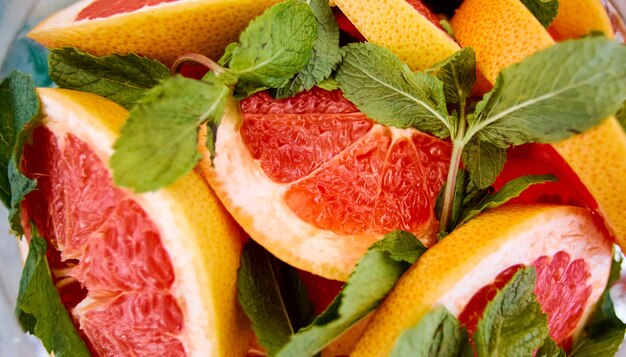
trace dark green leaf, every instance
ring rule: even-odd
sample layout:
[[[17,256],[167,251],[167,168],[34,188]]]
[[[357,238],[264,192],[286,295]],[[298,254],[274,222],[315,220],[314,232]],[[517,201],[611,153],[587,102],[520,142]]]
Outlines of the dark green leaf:
[[[534,357],[566,357],[565,351],[559,346],[556,343],[549,335],[537,352]]]
[[[290,0],[280,3],[266,10],[263,14],[252,21],[240,36],[239,44],[230,51],[231,58],[229,62],[229,69],[242,80],[273,88],[283,87],[293,76],[305,67],[310,60],[313,47],[317,37],[317,26],[315,17],[308,6],[295,0]]]
[[[180,177],[190,172],[200,158],[197,148],[199,126],[205,122],[219,123],[231,90],[219,80],[208,80],[198,81],[177,76],[163,81],[159,85],[148,91],[131,111],[128,119],[122,128],[120,136],[114,145],[115,151],[110,162],[116,184],[120,186],[131,188],[138,192],[144,192],[157,189],[172,183]]]
[[[502,70],[492,91],[488,93],[476,107],[476,116],[472,118],[466,137],[466,143],[476,132],[481,139],[502,147],[532,142],[556,142],[586,130],[598,124],[605,118],[617,112],[626,96],[626,47],[615,41],[599,38],[584,38],[577,40],[565,41],[538,52],[519,63]]]
[[[487,306],[484,311],[481,319],[478,323],[473,338],[478,356],[484,357],[499,356],[532,356],[533,352],[541,346],[548,335],[547,318],[533,292],[535,286],[536,276],[535,267],[528,267],[517,272],[512,279],[496,296]]]
[[[299,328],[309,323],[313,315],[312,307],[307,296],[306,288],[300,280],[295,270],[272,256],[262,247],[251,240],[246,245],[241,257],[241,266],[238,272],[237,282],[239,303],[250,320],[260,344],[267,349],[269,355],[275,355],[288,341],[291,335],[295,333]]]
[[[434,309],[424,316],[417,325],[404,331],[397,341],[391,355],[393,357],[403,357],[407,356],[418,357],[460,357],[465,356],[472,357],[473,353],[466,329],[460,325],[459,322],[445,307],[441,306]]]
[[[506,156],[507,150],[487,142],[480,140],[472,140],[466,147],[463,153],[463,162],[473,183],[480,189],[486,188],[492,185],[502,170],[506,161]]]
[[[559,4],[558,0],[520,0],[526,7],[537,19],[541,23],[543,27],[547,28],[558,14]]]
[[[31,239],[30,247],[20,282],[19,293],[16,308],[16,314],[24,330],[40,338],[47,351],[55,354],[56,357],[73,357],[90,356],[89,351],[77,332],[71,320],[60,299],[58,292],[53,283],[45,256],[47,248],[45,240],[35,236]]]
[[[147,90],[157,85],[162,80],[169,76],[169,69],[158,61],[138,56],[134,54],[124,55],[115,54],[103,57],[97,57],[74,48],[64,48],[60,49],[52,49],[49,58],[50,77],[59,87],[94,93],[112,100],[129,109],[144,95]]]
[[[620,110],[615,115],[618,121],[625,130],[626,130],[626,101],[624,101]]]
[[[14,160],[12,158],[9,162],[8,171],[8,178],[11,184],[11,200],[9,210],[9,220],[11,229],[19,236],[23,236],[23,228],[21,222],[21,216],[20,209],[22,200],[26,197],[27,194],[36,189],[36,181],[25,177],[18,169]]]
[[[327,0],[306,0],[305,2],[309,5],[317,21],[317,39],[313,48],[310,60],[306,66],[284,87],[280,88],[276,91],[276,98],[282,98],[291,97],[302,91],[309,90],[319,83],[330,76],[334,68],[341,59],[341,53],[339,45],[339,29],[332,11]]]
[[[385,236],[383,240],[373,245],[360,260],[345,285],[342,291],[325,311],[314,320],[312,324],[300,330],[279,353],[278,356],[310,356],[320,351],[329,343],[369,313],[374,310],[391,289],[397,280],[426,249],[412,234],[404,232],[395,232]]]
[[[445,95],[442,82],[436,78],[421,72],[414,72],[389,50],[370,43],[360,43],[344,46],[345,56],[343,61],[340,65],[336,77],[345,96],[370,118],[384,125],[403,128],[414,127],[421,131],[430,133],[442,138],[449,137],[454,131],[454,124],[447,111]]]
[[[474,50],[470,47],[465,47],[449,57],[435,65],[432,69],[426,72],[434,75],[444,83],[445,96],[448,103],[458,103],[471,95],[472,88],[476,78],[476,72],[475,68],[476,62]]]

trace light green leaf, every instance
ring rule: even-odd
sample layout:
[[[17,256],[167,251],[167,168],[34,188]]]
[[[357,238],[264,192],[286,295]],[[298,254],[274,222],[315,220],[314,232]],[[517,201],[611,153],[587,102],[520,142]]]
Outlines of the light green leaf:
[[[154,190],[172,183],[180,177],[190,172],[200,158],[197,148],[199,126],[205,122],[219,123],[231,90],[217,79],[198,81],[177,76],[163,81],[159,85],[148,91],[131,111],[128,119],[122,128],[120,136],[114,145],[115,151],[110,161],[114,179],[117,185],[133,189],[139,193]]]
[[[474,50],[470,47],[465,47],[449,57],[438,63],[431,69],[426,72],[435,76],[444,83],[444,89],[446,100],[450,103],[459,103],[462,97],[464,99],[471,95],[472,88],[476,78],[476,72],[475,68],[476,62]]]
[[[548,27],[558,14],[559,4],[558,0],[520,0],[526,7],[537,19],[541,23],[544,28]]]
[[[143,96],[145,92],[169,76],[169,69],[158,61],[139,56],[134,54],[124,55],[115,54],[103,57],[96,57],[75,48],[64,48],[60,49],[52,49],[49,58],[50,77],[59,87],[94,93],[112,100],[129,109]]]
[[[47,351],[58,357],[75,357],[90,356],[89,351],[77,332],[61,300],[50,275],[46,255],[47,246],[45,240],[33,235],[20,283],[18,299],[16,305],[16,315],[24,330],[38,337],[42,342]]]
[[[329,91],[336,90],[340,89],[339,84],[336,80],[332,78],[329,78],[317,84],[317,86],[325,90]]]
[[[289,0],[275,5],[267,10],[260,16],[250,22],[248,26],[240,36],[239,44],[232,49],[229,65],[230,70],[242,80],[273,88],[283,87],[292,77],[306,66],[309,62],[317,35],[317,26],[315,17],[308,5],[294,0]]]
[[[453,28],[451,24],[448,20],[444,19],[439,20],[439,24],[444,31],[452,38],[456,40]]]
[[[502,70],[492,91],[486,95],[476,108],[476,116],[471,120],[465,142],[468,142],[477,132],[480,139],[502,147],[532,142],[556,142],[591,128],[619,109],[626,95],[626,47],[615,41],[595,37],[562,42],[535,54],[516,64]]]
[[[473,140],[468,144],[463,152],[463,162],[473,183],[480,189],[486,188],[492,185],[502,170],[506,161],[506,156],[507,150],[487,142],[480,140]]]
[[[459,321],[444,306],[438,306],[427,314],[413,327],[404,331],[397,341],[390,357],[404,357],[408,356],[417,357],[460,357],[464,356],[473,357],[473,352],[466,329],[460,325]]]
[[[412,234],[404,232],[395,232],[387,235],[384,239],[374,244],[360,260],[344,286],[342,291],[325,311],[314,320],[312,324],[300,330],[277,355],[281,357],[291,356],[296,357],[314,355],[339,336],[351,326],[374,310],[391,289],[397,280],[426,249]]]
[[[473,338],[478,356],[484,357],[509,356],[532,356],[533,352],[541,346],[548,335],[547,318],[543,312],[533,292],[535,286],[536,276],[535,267],[528,267],[517,272],[512,279],[496,296],[487,306],[484,311],[481,319],[478,323]]]
[[[234,42],[227,45],[225,49],[224,53],[220,59],[218,61],[218,65],[223,66],[221,67],[226,67],[230,61],[231,61],[234,50],[238,47],[238,43]]]
[[[535,357],[566,357],[565,351],[559,346],[556,343],[549,335],[542,345],[534,356]]]
[[[370,43],[357,43],[344,47],[345,52],[344,61],[340,64],[336,77],[345,96],[358,107],[361,111],[374,120],[384,125],[404,128],[413,127],[421,131],[430,133],[442,138],[449,137],[454,131],[454,124],[447,112],[446,101],[442,82],[436,78],[421,72],[414,72],[389,50]]]
[[[305,2],[309,5],[317,21],[317,39],[313,48],[310,60],[306,66],[284,87],[277,89],[276,94],[276,98],[284,98],[293,96],[300,92],[310,89],[330,76],[333,70],[342,57],[339,45],[339,29],[332,11],[327,0],[306,0]]]

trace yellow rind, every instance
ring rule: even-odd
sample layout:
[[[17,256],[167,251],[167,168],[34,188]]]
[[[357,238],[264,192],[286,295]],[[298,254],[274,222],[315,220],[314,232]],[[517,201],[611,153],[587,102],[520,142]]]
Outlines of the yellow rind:
[[[186,308],[194,304],[211,318],[204,321],[189,322],[199,316],[185,316],[185,326],[195,324],[199,333],[184,336],[185,347],[198,355],[198,349],[207,342],[212,346],[211,356],[244,356],[253,335],[247,319],[238,306],[236,295],[236,275],[244,239],[243,233],[225,210],[212,191],[195,172],[181,178],[169,186],[157,191],[133,196],[159,228],[164,228],[161,232],[163,244],[170,256],[176,277],[173,292],[184,314]],[[106,99],[93,94],[61,89],[40,88],[37,93],[41,96],[45,116],[44,123],[53,130],[66,130],[91,145],[104,161],[110,153],[110,148],[127,116],[128,112],[120,106]],[[164,213],[184,236],[169,236],[170,228],[160,226],[165,223]],[[102,138],[96,144],[93,138]],[[191,282],[189,276],[195,278]]]
[[[601,1],[599,0],[559,0],[559,6],[558,13],[551,25],[550,29],[556,33],[560,39],[564,39],[577,38],[588,34],[593,31],[599,31],[609,38],[613,38],[614,34],[609,17]]]
[[[34,28],[28,36],[48,48],[76,47],[94,55],[101,56],[117,53],[125,54],[136,53],[158,60],[170,66],[178,56],[188,53],[200,53],[216,60],[222,55],[226,45],[237,40],[241,31],[245,28],[249,21],[280,0],[213,0],[191,1],[187,0],[164,4],[130,13],[116,15],[112,17],[68,23],[67,19],[74,19],[84,6],[77,8],[73,6],[53,15]]]
[[[334,2],[368,41],[385,47],[393,52],[413,70],[424,70],[430,68],[436,63],[449,56],[460,49],[459,45],[443,31],[434,25],[404,0],[335,0]]]

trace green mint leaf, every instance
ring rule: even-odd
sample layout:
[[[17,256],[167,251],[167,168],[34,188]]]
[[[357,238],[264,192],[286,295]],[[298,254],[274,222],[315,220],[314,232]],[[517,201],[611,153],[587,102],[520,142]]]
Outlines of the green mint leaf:
[[[197,148],[199,126],[207,122],[219,123],[231,90],[218,79],[198,81],[177,76],[165,80],[147,92],[130,112],[128,119],[122,128],[120,135],[114,146],[115,152],[110,161],[114,179],[117,185],[133,189],[139,193],[154,190],[172,183],[180,177],[190,172],[200,158]]]
[[[242,80],[273,88],[279,88],[285,86],[291,78],[308,64],[311,57],[314,44],[317,38],[317,26],[315,17],[308,5],[294,0],[289,0],[273,6],[267,10],[260,16],[250,22],[247,28],[241,33],[239,44],[232,49],[229,65],[230,70]]]
[[[626,101],[624,101],[620,110],[615,115],[618,121],[625,130],[626,130]]]
[[[317,84],[317,86],[325,90],[329,91],[336,90],[340,89],[339,84],[334,78],[329,78]]]
[[[237,48],[238,44],[238,43],[234,42],[236,43],[230,43],[225,49],[225,51],[221,58],[218,60],[217,64],[221,66],[225,68],[232,59],[233,53],[236,48]]]
[[[481,320],[478,323],[473,338],[478,356],[532,356],[533,352],[541,346],[548,335],[547,318],[533,292],[535,286],[536,274],[534,267],[528,267],[517,272],[512,279],[496,296],[486,307]]]
[[[50,77],[59,87],[94,93],[112,100],[129,110],[144,94],[148,90],[169,76],[169,69],[160,62],[133,54],[127,55],[120,55],[116,54],[103,57],[97,57],[74,48],[64,48],[60,49],[52,49],[49,58],[49,71]]]
[[[549,335],[537,352],[534,357],[566,357],[565,351],[559,346],[556,343]]]
[[[239,302],[249,319],[261,345],[266,348],[269,355],[273,356],[288,342],[290,337],[301,327],[309,323],[313,316],[313,310],[307,295],[306,288],[299,278],[295,270],[272,256],[261,246],[250,240],[244,248],[241,258],[241,266],[238,271],[237,285]]]
[[[269,87],[250,82],[239,80],[235,86],[233,95],[235,99],[241,100],[251,96],[256,93],[269,89]]]
[[[430,133],[442,138],[451,136],[454,132],[455,125],[447,111],[446,102],[443,83],[438,79],[422,72],[414,72],[389,50],[370,43],[357,43],[344,47],[345,55],[343,60],[339,67],[336,78],[346,98],[355,104],[361,111],[374,120],[384,125],[404,128],[413,127],[421,131]]]
[[[276,98],[284,98],[293,96],[300,92],[310,89],[330,76],[333,70],[342,57],[339,45],[339,29],[332,11],[327,0],[302,0],[309,5],[317,21],[317,39],[314,45],[309,62],[287,85],[276,90]]]
[[[556,142],[595,126],[608,116],[617,112],[626,96],[626,47],[615,41],[599,38],[584,38],[559,43],[535,54],[516,64],[502,70],[492,91],[488,93],[476,107],[476,116],[472,117],[466,138],[466,143],[476,132],[481,139],[502,147],[532,142]]]
[[[445,307],[439,306],[434,309],[424,316],[417,325],[404,331],[397,341],[390,357],[403,357],[407,356],[420,357],[473,357],[473,352],[466,329],[462,327],[456,317],[449,312]]]
[[[460,221],[459,226],[467,222],[485,210],[496,208],[504,204],[510,200],[518,196],[525,190],[532,185],[548,182],[553,182],[557,180],[555,176],[547,174],[549,175],[528,175],[517,178],[506,183],[501,189],[494,193],[486,196],[474,206],[464,211],[462,220]]]
[[[439,240],[445,237],[450,232],[454,230],[459,224],[463,217],[464,211],[467,211],[477,205],[489,194],[493,191],[491,188],[485,189],[478,189],[469,178],[469,174],[466,170],[460,169],[459,170],[456,177],[456,181],[452,204],[451,216],[448,226],[445,231],[441,232],[438,238]],[[441,214],[443,207],[443,194],[445,190],[445,182],[436,201],[435,211],[438,219],[440,220]]]
[[[520,0],[526,7],[537,19],[541,23],[544,28],[547,28],[555,18],[557,15],[559,7],[559,3],[558,0]]]
[[[502,170],[506,161],[506,156],[507,150],[485,141],[479,140],[472,140],[465,148],[463,152],[463,162],[473,183],[480,189],[486,188],[492,185]]]
[[[620,275],[622,260],[615,249],[616,253],[611,267],[611,271],[607,286],[595,308],[595,310],[590,318],[581,335],[574,344],[570,352],[570,356],[575,357],[589,357],[614,356],[618,351],[626,333],[626,324],[620,320],[616,314],[614,305],[610,292],[612,285],[619,279]]]
[[[80,337],[62,303],[51,277],[46,258],[47,243],[41,238],[33,236],[22,274],[16,306],[16,314],[24,330],[36,336],[41,340],[47,351],[58,357],[73,357],[90,356],[88,349]]]
[[[302,329],[292,337],[286,346],[277,354],[281,357],[292,356],[308,356],[316,354],[350,327],[376,308],[391,289],[397,280],[426,249],[412,234],[404,232],[393,232],[371,247],[359,261],[340,293],[326,310],[314,320],[312,324]]]
[[[440,25],[443,30],[452,38],[456,41],[456,40],[453,28],[451,24],[448,20],[444,19],[441,19],[439,22]]]
[[[475,68],[476,64],[475,53],[471,47],[465,47],[449,57],[438,63],[431,69],[426,72],[435,76],[444,83],[444,87],[445,97],[448,103],[459,103],[471,95],[472,88],[476,78],[476,72]]]
[[[35,180],[25,177],[19,170],[14,160],[12,158],[9,162],[8,171],[8,178],[11,184],[11,198],[8,217],[11,229],[20,237],[24,234],[21,222],[21,203],[28,193],[29,193],[36,189],[37,185]]]

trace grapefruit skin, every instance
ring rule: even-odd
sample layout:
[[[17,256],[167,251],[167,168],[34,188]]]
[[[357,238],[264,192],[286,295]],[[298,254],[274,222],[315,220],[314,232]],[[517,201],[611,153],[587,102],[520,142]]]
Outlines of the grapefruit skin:
[[[214,59],[220,58],[226,45],[237,40],[240,33],[252,18],[259,15],[266,9],[280,0],[179,0],[143,8],[130,12],[94,19],[76,20],[82,10],[93,3],[96,8],[106,6],[102,1],[83,0],[53,15],[35,27],[28,36],[48,48],[76,47],[96,56],[102,56],[114,53],[126,54],[135,53],[158,60],[169,66],[174,62],[177,57],[186,53],[200,53]],[[117,3],[119,11],[123,11],[130,5],[126,1]]]
[[[25,168],[41,181],[41,188],[28,197],[24,206],[24,214],[33,218],[44,235],[61,254],[50,266],[57,284],[78,281],[84,286],[87,297],[78,303],[76,296],[64,299],[82,332],[88,337],[94,350],[102,354],[127,355],[172,355],[203,356],[209,354],[219,356],[240,356],[246,353],[252,334],[248,321],[238,307],[236,300],[236,273],[243,241],[241,232],[200,177],[194,173],[159,191],[138,195],[114,187],[106,163],[112,152],[112,146],[127,115],[127,111],[110,101],[92,94],[56,89],[38,89],[45,117],[44,128],[36,129],[34,145],[26,147]],[[60,288],[60,294],[85,294],[85,291]]]

